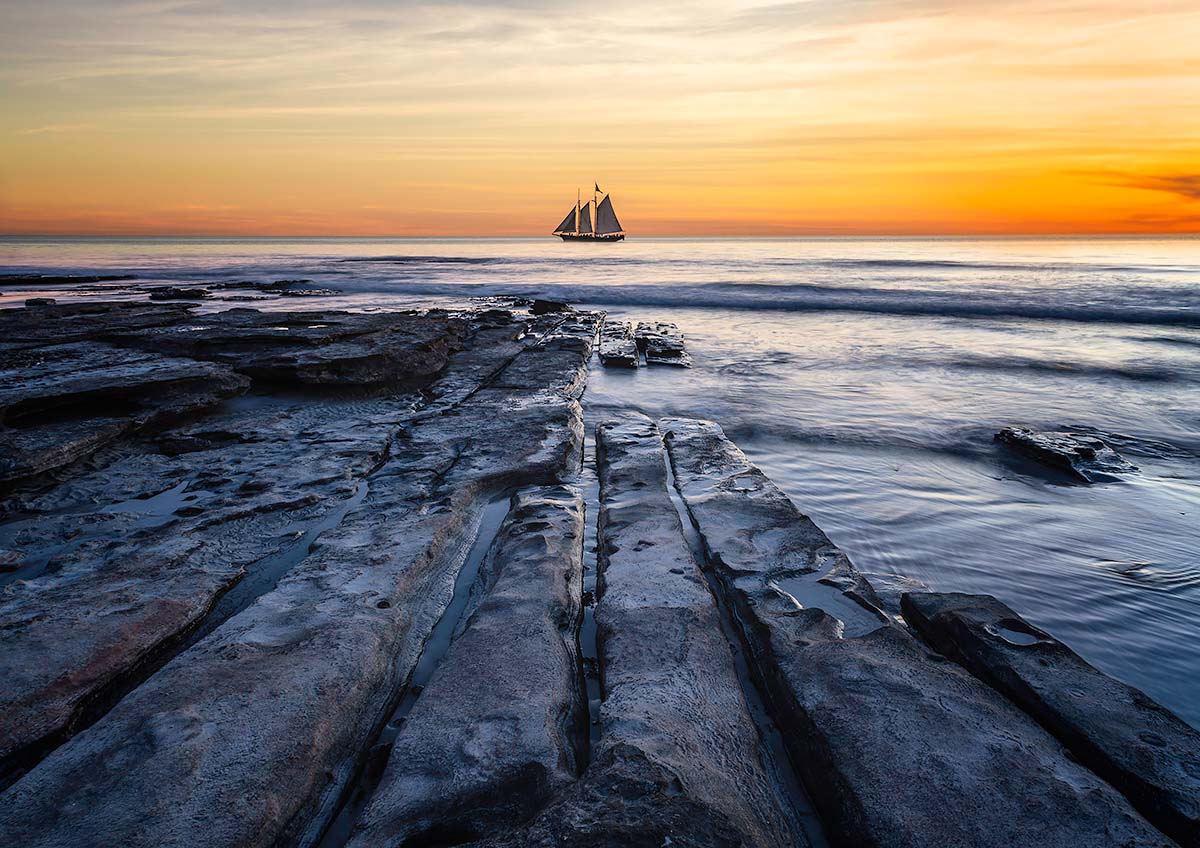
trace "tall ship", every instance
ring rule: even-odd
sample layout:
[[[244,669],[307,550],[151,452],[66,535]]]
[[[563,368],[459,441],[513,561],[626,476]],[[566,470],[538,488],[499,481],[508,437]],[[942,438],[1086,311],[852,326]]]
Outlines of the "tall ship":
[[[566,241],[611,242],[624,240],[625,235],[613,208],[611,196],[601,190],[597,183],[595,187],[593,200],[584,204],[577,192],[577,202],[553,233]]]

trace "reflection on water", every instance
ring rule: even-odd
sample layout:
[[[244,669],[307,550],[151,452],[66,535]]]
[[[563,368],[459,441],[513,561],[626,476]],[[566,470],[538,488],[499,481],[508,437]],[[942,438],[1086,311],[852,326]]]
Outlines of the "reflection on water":
[[[715,419],[895,602],[894,586],[991,593],[1107,671],[1142,688],[1200,726],[1200,270],[1200,242],[1193,240],[638,240],[601,248],[541,240],[479,240],[0,242],[6,271],[127,272],[170,283],[305,278],[344,294],[300,304],[285,299],[252,303],[264,308],[370,308],[448,303],[483,293],[543,294],[600,306],[627,320],[674,320],[686,333],[695,368],[594,372],[586,397],[590,419],[631,406],[653,415],[686,415]],[[1109,438],[1142,470],[1120,482],[1086,487],[1008,452],[990,439],[1004,425],[1089,428]],[[0,304],[31,294],[0,289]]]

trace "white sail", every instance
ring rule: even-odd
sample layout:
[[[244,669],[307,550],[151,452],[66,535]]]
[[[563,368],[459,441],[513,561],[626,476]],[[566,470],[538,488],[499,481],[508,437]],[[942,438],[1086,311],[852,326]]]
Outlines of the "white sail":
[[[575,232],[576,226],[576,209],[572,208],[559,226],[554,231],[555,233],[564,232]]]
[[[615,214],[611,201],[611,196],[607,196],[597,205],[596,224],[596,232],[599,234],[609,234],[622,231],[622,228]]]
[[[579,233],[592,233],[591,214],[591,205],[590,203],[583,206],[580,211],[579,220]]]

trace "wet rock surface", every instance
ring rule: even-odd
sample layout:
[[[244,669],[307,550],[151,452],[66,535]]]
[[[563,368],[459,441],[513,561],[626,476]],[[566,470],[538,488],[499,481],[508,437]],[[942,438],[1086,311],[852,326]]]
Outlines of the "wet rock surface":
[[[911,593],[903,597],[904,618],[939,652],[954,659],[1032,716],[1072,751],[1076,758],[1123,792],[1148,819],[1183,846],[1200,845],[1200,733],[1141,692],[1098,671],[1057,639],[1024,621],[1017,613],[990,595]]]
[[[1104,777],[1182,844],[1196,844],[1187,747],[1196,743],[1144,697],[1098,674],[1056,641],[984,602],[909,595],[904,612],[956,664],[914,638],[845,555],[709,422],[624,415],[597,428],[598,481],[581,471],[586,369],[597,335],[641,353],[627,324],[600,331],[605,315],[507,298],[460,309],[358,314],[324,310],[266,313],[171,302],[52,304],[0,312],[0,447],[6,462],[0,518],[0,845],[44,846],[275,845],[822,845],[1170,845]],[[639,324],[646,361],[687,362],[677,327]],[[598,525],[596,607],[581,614],[587,555],[581,550],[587,520]],[[301,290],[307,280],[205,285],[213,293],[249,288],[265,298]],[[979,620],[1003,613],[1002,644],[974,633]],[[598,640],[579,629],[594,616]],[[1096,719],[1093,704],[1118,704]]]
[[[281,421],[280,465],[259,475],[245,474],[247,457],[271,456],[263,438],[226,439],[226,433],[239,433],[239,427],[197,429],[179,434],[179,438],[212,444],[207,457],[204,450],[176,453],[174,461],[190,463],[205,489],[209,484],[219,489],[208,493],[220,505],[227,505],[234,514],[221,518],[201,506],[198,513],[180,518],[173,512],[167,523],[185,521],[158,534],[166,545],[178,546],[175,559],[185,558],[177,570],[165,563],[158,570],[131,569],[129,574],[114,576],[93,553],[79,548],[79,580],[68,585],[74,602],[56,605],[63,610],[50,619],[67,619],[73,613],[79,626],[73,640],[78,651],[48,649],[49,644],[69,630],[70,620],[55,626],[44,625],[55,604],[44,593],[53,593],[62,581],[75,576],[72,570],[55,570],[53,580],[30,575],[30,581],[18,581],[5,590],[14,626],[6,627],[6,634],[28,629],[25,642],[31,654],[56,657],[56,666],[62,671],[36,675],[12,697],[36,705],[46,699],[45,685],[75,684],[78,668],[89,668],[89,651],[94,650],[109,663],[109,645],[120,645],[112,663],[138,662],[140,640],[119,632],[118,638],[104,640],[84,611],[96,612],[95,584],[124,593],[121,603],[100,597],[123,613],[110,617],[114,622],[130,618],[134,626],[154,632],[159,638],[173,636],[190,624],[186,612],[204,608],[218,589],[215,584],[235,580],[248,559],[253,559],[254,546],[238,547],[239,536],[229,539],[228,523],[240,517],[258,531],[251,539],[280,543],[304,538],[304,531],[295,528],[295,522],[281,521],[274,534],[254,526],[263,515],[292,518],[292,511],[314,508],[306,517],[315,520],[323,506],[330,507],[320,486],[354,484],[354,474],[346,474],[346,450],[359,451],[372,471],[400,440],[411,450],[378,470],[384,491],[351,512],[340,529],[346,561],[360,567],[372,564],[363,547],[372,533],[383,533],[389,508],[396,516],[396,531],[407,543],[392,550],[388,563],[401,571],[435,571],[440,578],[452,566],[452,554],[473,526],[473,516],[488,489],[521,482],[549,482],[576,456],[580,432],[577,404],[549,390],[536,397],[512,397],[511,393],[482,389],[470,416],[453,406],[408,427],[402,427],[412,412],[412,398],[374,400],[358,410],[332,405],[325,432],[314,431],[312,421]],[[122,782],[119,775],[97,787],[86,765],[82,772],[75,767],[108,756],[110,745],[124,745],[128,738],[138,738],[147,716],[183,709],[186,714],[208,716],[205,726],[220,726],[224,732],[199,740],[200,751],[221,740],[252,744],[252,739],[241,739],[244,730],[238,712],[227,705],[249,698],[250,702],[278,717],[274,726],[263,728],[264,735],[278,734],[289,740],[286,727],[279,727],[288,717],[277,713],[279,706],[268,690],[277,685],[293,693],[294,704],[313,723],[329,717],[312,714],[305,685],[289,676],[304,666],[304,656],[313,666],[327,666],[330,677],[354,689],[359,683],[353,665],[338,669],[338,639],[353,638],[355,628],[384,625],[379,620],[356,621],[348,614],[344,633],[337,623],[336,606],[361,607],[361,587],[355,587],[352,574],[324,585],[325,572],[335,567],[321,567],[328,555],[308,555],[308,539],[295,558],[306,566],[307,577],[296,575],[296,566],[263,590],[251,607],[231,612],[226,626],[218,628],[120,702],[118,708],[51,756],[9,792],[19,795],[25,782],[38,775],[68,793],[74,781],[82,780],[97,796],[113,796],[116,806],[109,808],[115,819],[111,824],[120,831],[122,821],[132,828],[135,819],[147,809],[134,804],[121,816],[121,800],[133,795],[152,804],[152,793],[146,793],[140,782]],[[259,683],[253,687],[229,668],[229,658],[215,638],[238,622],[236,633],[254,632],[254,627],[274,627],[272,615],[279,615],[276,624],[289,624],[269,642],[286,634],[300,641],[289,643],[296,651],[246,649],[244,640],[232,639],[248,652],[244,672]],[[168,777],[179,792],[187,792],[188,778],[198,766],[191,759],[199,754],[186,746],[168,746],[169,753],[150,745],[137,755],[146,759],[146,772]],[[288,467],[308,478],[297,483],[301,487],[316,486],[299,504],[251,505],[248,509],[226,503],[228,491],[260,498],[276,498],[281,481],[271,479]],[[24,504],[25,512],[34,509],[63,511],[58,519],[63,525],[74,524],[71,502],[97,497],[94,485],[86,479],[74,487]],[[424,611],[419,603],[402,606],[390,615],[399,615],[402,623],[415,623],[418,630],[411,634],[409,627],[388,627],[399,635],[408,635],[408,655],[418,648],[422,630],[435,615],[439,603],[438,593],[421,591],[430,595],[431,609]],[[326,472],[293,451],[288,441],[289,423],[313,435],[313,445],[332,467]],[[368,656],[363,667],[378,674],[396,675],[396,663],[389,661],[396,642],[386,643],[381,650],[378,639],[362,639],[360,650],[382,652],[374,661]],[[142,465],[157,456],[150,464],[162,464],[164,456],[138,452],[130,460],[139,467],[129,471],[130,480],[114,465],[104,470],[103,477],[118,482],[138,483],[140,475],[153,473]],[[43,729],[39,716],[11,716],[11,735],[18,741],[36,740]],[[509,420],[514,428],[507,455],[513,464],[506,464],[503,457],[492,457],[491,434],[497,431],[494,420]],[[22,539],[15,540],[25,546],[25,540],[53,540],[54,532],[43,524],[54,519],[38,515],[30,520],[43,523],[42,527],[5,527],[6,530],[26,531]],[[188,558],[186,528],[208,534],[197,547],[212,573]],[[324,592],[330,617],[316,614],[311,622],[301,612],[295,621],[286,611],[288,603],[305,612]],[[279,749],[266,744],[259,748],[269,765],[259,769],[262,763],[244,764],[259,780],[270,780],[270,755]],[[205,463],[236,445],[245,450],[228,457],[228,465],[214,468]],[[146,837],[145,845],[167,837],[179,825],[164,819],[156,837]],[[335,776],[313,762],[307,775],[323,784]],[[291,790],[312,805],[312,783],[298,782]],[[397,576],[385,569],[367,569],[387,588]],[[310,415],[325,408],[325,403],[300,404],[297,415]],[[239,825],[249,829],[265,826],[255,817],[266,812],[264,808]],[[144,559],[153,539],[131,540]],[[376,605],[357,617],[386,617]],[[12,823],[22,832],[7,806],[0,822]],[[353,711],[361,702],[325,704]],[[112,672],[88,676],[78,687],[87,690],[91,676],[110,678]],[[386,477],[395,474],[404,486],[386,486]],[[342,760],[355,746],[334,746]],[[220,545],[227,539],[239,557],[227,560],[229,548]],[[164,582],[182,583],[182,589],[171,594]],[[479,350],[464,350],[469,359],[484,359]],[[163,617],[162,608],[183,610],[174,617]],[[328,633],[332,643],[322,645],[316,633]],[[485,384],[492,374],[480,369],[480,386]],[[385,700],[388,685],[371,690]],[[502,357],[492,367],[502,369],[511,361]],[[223,474],[232,465],[242,473],[235,476]],[[276,670],[274,679],[256,661]],[[7,655],[8,661],[20,661],[19,651]],[[61,839],[75,831],[69,826],[60,832]],[[251,417],[263,415],[260,409],[246,410]],[[271,824],[283,826],[288,822],[272,817]],[[586,346],[576,366],[582,370]],[[380,430],[373,444],[370,435],[375,427]],[[216,757],[205,761],[221,769]],[[99,545],[105,551],[112,547],[108,540]],[[342,772],[350,770],[348,763],[339,764]],[[50,802],[51,809],[66,797]],[[432,586],[418,581],[423,591]],[[335,540],[321,539],[331,547]]]
[[[72,463],[125,434],[160,425],[203,410],[246,390],[251,381],[224,366],[192,360],[124,349],[103,341],[74,341],[63,344],[24,347],[6,352],[0,365],[0,489]]]
[[[581,614],[583,507],[579,492],[562,486],[522,490],[513,500],[511,510],[476,579],[472,594],[479,596],[441,664],[402,725],[382,777],[349,844],[367,846],[476,839],[523,822],[539,810],[549,797],[575,780],[587,708],[579,688],[577,638]]]
[[[1051,736],[984,684],[924,648],[904,630],[873,611],[872,590],[828,538],[805,517],[779,492],[711,422],[669,419],[663,423],[677,484],[707,549],[720,587],[736,610],[777,723],[787,728],[788,746],[834,842],[847,845],[923,846],[931,844],[1010,846],[1015,844],[1170,845],[1113,788],[1072,760]],[[826,576],[797,588],[781,583],[789,574]]]
[[[1121,475],[1137,471],[1137,467],[1123,458],[1117,451],[1096,435],[1061,431],[1039,432],[1025,428],[1016,427],[1003,429],[996,434],[995,440],[1012,448],[1031,458],[1064,472],[1086,483],[1106,482],[1116,479]]]
[[[605,367],[637,368],[640,364],[639,350],[633,335],[632,325],[627,322],[610,320],[605,323],[601,330],[599,346],[599,357]]]
[[[633,414],[630,418],[600,423],[596,432],[601,491],[599,536],[600,588],[597,610],[605,697],[601,709],[600,760],[629,776],[644,771],[645,782],[675,781],[679,787],[680,800],[664,809],[654,797],[642,800],[638,827],[630,823],[626,836],[648,840],[654,835],[703,842],[708,823],[723,819],[739,844],[748,846],[803,845],[808,842],[790,821],[789,803],[773,784],[753,719],[749,713],[713,599],[684,538],[679,517],[668,492],[664,448],[658,427],[646,417]],[[697,817],[685,827],[669,824],[671,808],[685,803]]]
[[[634,331],[634,335],[638,349],[644,353],[647,364],[662,364],[683,367],[691,367],[691,358],[685,349],[683,336],[676,324],[665,322],[639,322]]]

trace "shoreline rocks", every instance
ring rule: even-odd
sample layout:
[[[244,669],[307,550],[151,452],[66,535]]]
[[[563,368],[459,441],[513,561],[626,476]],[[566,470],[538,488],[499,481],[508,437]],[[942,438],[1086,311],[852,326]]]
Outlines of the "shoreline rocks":
[[[579,685],[577,637],[581,616],[583,505],[578,492],[562,486],[519,491],[476,582],[481,598],[405,721],[389,755],[387,767],[348,844],[352,846],[400,845],[442,840],[471,841],[517,824],[539,811],[547,799],[574,781],[586,707]]]
[[[1152,822],[1183,846],[1200,846],[1200,733],[1140,692],[1101,673],[1055,638],[1031,625],[1003,603],[988,595],[909,593],[901,598],[905,620],[935,649],[954,660],[1024,710],[1070,749],[1077,759],[1119,789]]]
[[[717,583],[733,606],[776,723],[790,729],[786,737],[793,760],[833,839],[847,845],[925,846],[932,844],[1004,846],[1047,843],[1096,846],[1169,845],[1115,790],[1069,758],[1053,737],[985,685],[923,647],[879,610],[872,589],[841,552],[710,422],[669,419],[663,423],[677,486],[703,539]],[[804,586],[813,594],[782,592],[774,574],[825,575]]]
[[[462,550],[470,546],[483,506],[500,492],[521,486],[550,484],[579,463],[582,434],[578,402],[549,388],[539,392],[515,392],[483,386],[450,410],[414,420],[393,436],[386,461],[370,474],[368,495],[271,589],[145,681],[95,724],[60,747],[0,796],[0,834],[5,842],[85,845],[93,832],[124,845],[314,842],[330,818],[368,743],[378,731],[433,626],[448,603]],[[580,341],[577,367],[584,370],[599,316],[573,333]],[[561,364],[535,348],[517,354],[547,361],[547,386]],[[103,764],[121,761],[118,771]]]
[[[603,365],[607,367],[638,368],[640,364],[639,350],[633,335],[632,325],[627,322],[609,320],[605,322],[601,330],[599,349],[599,356]]]
[[[600,423],[596,429],[600,486],[598,603],[596,607],[604,699],[601,706],[601,739],[597,755],[624,761],[633,774],[643,761],[674,777],[683,800],[707,812],[699,822],[724,819],[742,846],[808,845],[804,833],[795,829],[788,803],[773,783],[756,727],[747,707],[714,600],[683,535],[680,519],[667,489],[666,457],[659,428],[645,416],[633,415]],[[658,804],[644,803],[641,812],[645,836],[703,842],[706,833],[693,826],[673,830],[664,826]]]
[[[1000,430],[994,437],[995,441],[1006,445],[1033,459],[1066,473],[1085,483],[1109,482],[1118,479],[1119,475],[1137,471],[1137,467],[1126,460],[1102,439],[1096,436],[1069,432],[1037,432],[1027,428],[1011,427]]]
[[[844,553],[710,422],[624,414],[597,427],[597,482],[581,472],[587,364],[598,335],[640,358],[629,325],[570,308],[515,311],[492,299],[467,310],[354,314],[334,310],[264,313],[243,309],[197,314],[189,304],[54,304],[0,313],[5,382],[0,390],[0,451],[49,450],[38,471],[10,478],[0,508],[0,843],[32,846],[293,845],[656,846],[888,845],[1171,845],[1142,815],[1187,845],[1195,845],[1196,733],[1140,693],[1107,678],[993,598],[908,593],[900,604],[916,639]],[[597,520],[596,663],[601,689],[592,714],[580,648],[586,520]],[[646,359],[685,361],[678,329],[647,324]]]
[[[683,367],[690,367],[692,363],[691,358],[685,349],[683,336],[676,324],[667,322],[639,322],[634,331],[634,336],[638,349],[644,354],[647,364],[662,364]]]

